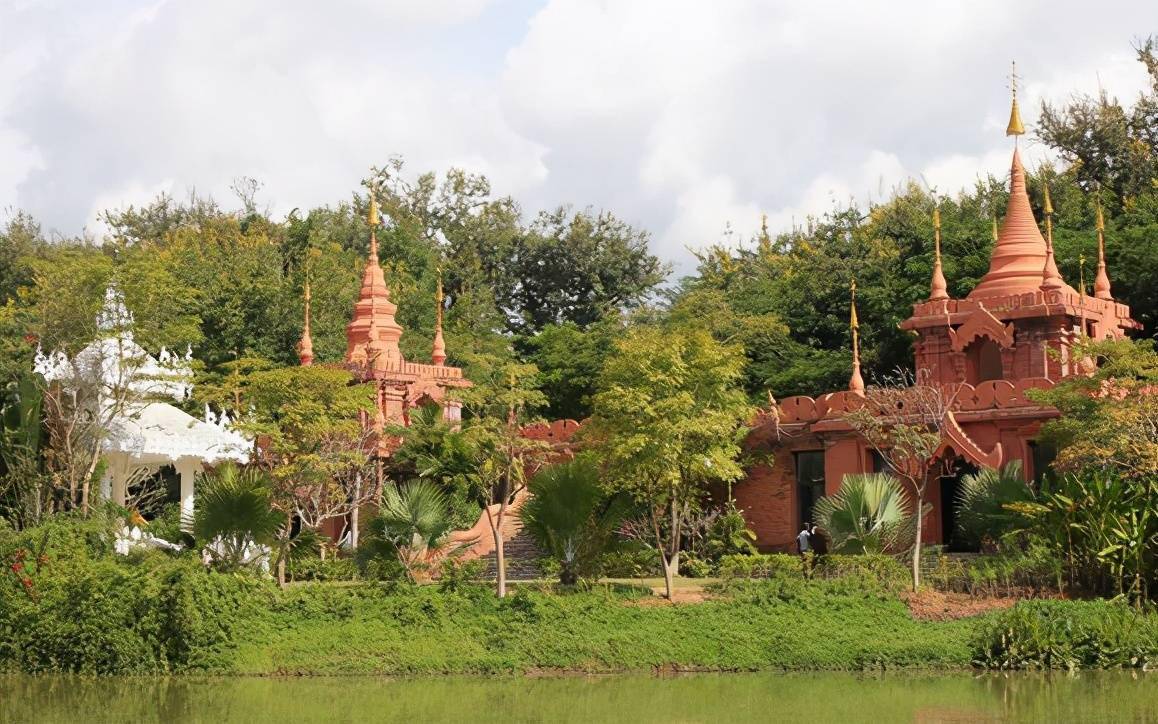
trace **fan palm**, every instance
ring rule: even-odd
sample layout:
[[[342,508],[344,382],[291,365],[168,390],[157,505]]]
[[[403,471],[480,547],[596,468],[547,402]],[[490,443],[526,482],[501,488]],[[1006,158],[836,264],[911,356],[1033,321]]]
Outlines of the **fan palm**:
[[[580,576],[593,573],[602,555],[616,543],[616,531],[630,510],[626,497],[607,495],[599,484],[599,470],[588,457],[580,457],[539,470],[528,484],[529,497],[519,512],[524,527],[542,548],[560,563],[560,583],[574,584]]]
[[[198,540],[216,547],[216,562],[220,568],[236,569],[254,561],[250,560],[255,546],[273,546],[285,519],[283,514],[272,509],[271,482],[265,473],[255,468],[241,468],[228,462],[201,478],[193,522],[193,533]]]
[[[1022,517],[1007,506],[1028,502],[1034,500],[1034,493],[1023,478],[1021,461],[1014,460],[1000,469],[986,468],[974,474],[963,477],[956,502],[958,530],[965,540],[976,544],[985,539],[995,540],[1016,528]]]
[[[912,543],[915,521],[899,480],[887,473],[845,475],[838,494],[821,498],[814,507],[814,516],[820,526],[831,538],[834,553],[881,553],[902,550]]]
[[[412,580],[416,580],[427,568],[428,551],[442,546],[452,529],[446,497],[436,485],[426,480],[416,480],[399,487],[388,486],[384,493],[379,513],[370,523],[369,533],[362,552],[364,558],[395,556]]]

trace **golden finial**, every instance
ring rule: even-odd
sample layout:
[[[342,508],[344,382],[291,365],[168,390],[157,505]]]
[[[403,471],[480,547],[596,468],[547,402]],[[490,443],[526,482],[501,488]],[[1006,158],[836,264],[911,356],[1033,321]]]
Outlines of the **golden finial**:
[[[859,325],[856,306],[856,282],[854,277],[850,282],[850,328],[853,358],[853,367],[848,389],[853,393],[863,395],[865,387],[860,367],[859,346]]]
[[[1079,284],[1080,286],[1079,291],[1084,297],[1085,293],[1084,270],[1086,262],[1086,258],[1084,254],[1079,254]]]
[[[1017,95],[1017,85],[1018,77],[1016,73],[1016,65],[1015,60],[1011,65],[1010,82],[1010,87],[1012,94],[1012,102],[1010,116],[1006,131],[1006,136],[1018,136],[1025,134],[1025,129],[1020,116]]]
[[[1043,184],[1044,197],[1043,208],[1046,228],[1046,259],[1043,269],[1043,278],[1041,289],[1045,291],[1064,288],[1065,284],[1056,265],[1052,236],[1052,222],[1053,208],[1048,183]]]
[[[1096,212],[1096,225],[1098,245],[1098,256],[1097,269],[1094,284],[1094,296],[1099,299],[1112,300],[1111,286],[1106,266],[1105,253],[1105,225],[1099,185]]]
[[[371,186],[369,193],[368,225],[372,228],[378,227],[379,219],[378,208],[376,199],[375,190]]]
[[[443,318],[443,305],[444,297],[443,290],[442,269],[436,267],[437,275],[436,300],[436,313],[435,328],[432,352],[432,360],[435,365],[440,366],[444,364],[447,357],[442,326]]]
[[[939,206],[935,203],[933,214],[935,248],[934,259],[934,264],[931,282],[931,300],[939,300],[948,299],[947,286],[942,267],[941,240],[941,220]]]
[[[854,330],[859,329],[858,319],[856,305],[856,282],[854,277],[850,282],[850,296],[851,300],[850,311],[850,329]]]

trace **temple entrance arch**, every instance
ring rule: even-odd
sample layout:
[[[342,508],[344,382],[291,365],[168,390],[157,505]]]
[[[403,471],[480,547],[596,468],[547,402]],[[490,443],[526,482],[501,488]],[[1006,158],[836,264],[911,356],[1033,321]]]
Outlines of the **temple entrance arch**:
[[[962,551],[971,551],[976,549],[963,540],[957,530],[958,512],[958,501],[962,488],[962,481],[965,476],[975,474],[980,470],[977,466],[960,456],[943,461],[938,482],[939,504],[938,518],[941,530],[941,542],[947,551],[957,552]]]

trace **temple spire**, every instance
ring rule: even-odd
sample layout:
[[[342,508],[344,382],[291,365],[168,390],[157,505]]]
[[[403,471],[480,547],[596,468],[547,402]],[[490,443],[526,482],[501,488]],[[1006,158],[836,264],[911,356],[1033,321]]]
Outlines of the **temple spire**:
[[[1060,274],[1056,262],[1052,238],[1052,220],[1053,210],[1048,183],[1043,183],[1044,195],[1043,213],[1045,218],[1046,234],[1046,259],[1043,271],[1043,276],[1041,288],[1044,291],[1063,289],[1066,285]]]
[[[933,271],[932,275],[930,300],[944,300],[949,298],[947,290],[947,283],[943,274],[941,248],[941,224],[939,207],[935,205],[933,213],[935,249]]]
[[[1019,107],[1017,96],[1017,87],[1016,62],[1011,63],[1010,86],[1012,97],[1010,116],[1006,131],[1006,136],[1015,136],[1015,144],[1016,142],[1016,136],[1024,135],[1025,129],[1020,116]]]
[[[1094,296],[1099,299],[1112,300],[1111,288],[1105,261],[1105,242],[1104,237],[1105,225],[1102,205],[1099,194],[1096,212],[1096,225],[1098,241],[1098,258],[1096,274],[1094,284]]]
[[[859,325],[856,304],[856,283],[855,278],[850,281],[850,328],[853,358],[852,373],[849,384],[849,390],[855,394],[864,395],[865,387],[861,371],[859,351]]]
[[[298,356],[301,366],[311,366],[314,359],[311,331],[311,293],[310,284],[307,278],[304,288],[304,322],[302,335],[297,347]]]
[[[436,313],[435,328],[432,353],[432,361],[437,366],[443,366],[446,359],[446,353],[442,327],[443,315],[443,307],[444,299],[442,277],[441,269],[438,269],[437,287],[436,296]]]

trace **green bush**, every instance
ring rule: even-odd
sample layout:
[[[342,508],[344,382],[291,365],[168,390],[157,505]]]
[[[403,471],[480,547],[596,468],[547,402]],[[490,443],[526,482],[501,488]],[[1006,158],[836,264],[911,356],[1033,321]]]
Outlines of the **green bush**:
[[[813,576],[824,579],[849,578],[857,578],[870,580],[879,584],[887,590],[896,591],[906,588],[911,582],[911,572],[892,556],[881,554],[849,555],[832,554],[819,557],[813,565]]]
[[[693,578],[703,578],[711,575],[712,571],[711,565],[708,561],[693,557],[685,554],[680,561],[680,572],[682,576]]]
[[[359,569],[356,561],[352,558],[339,558],[331,557],[324,559],[317,556],[293,558],[290,563],[288,573],[292,581],[350,581],[359,579]]]
[[[994,615],[980,624],[974,643],[977,665],[997,669],[1021,669],[1152,668],[1158,660],[1158,612],[1143,613],[1119,601],[1039,601],[1021,601],[1012,608]]]
[[[601,559],[602,576],[609,578],[631,578],[650,577],[662,575],[660,556],[656,550],[648,547],[636,544],[635,546],[628,545],[617,551],[605,554]]]
[[[753,555],[738,554],[721,557],[717,571],[721,577],[732,579],[754,579],[787,577],[788,578],[803,578],[804,562],[800,556],[785,554],[759,554]]]

